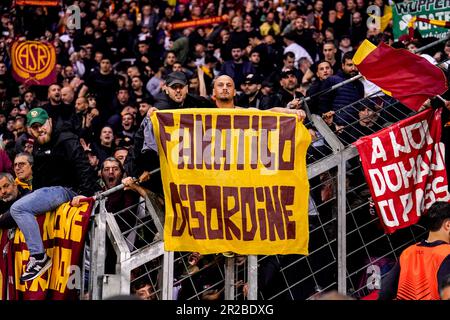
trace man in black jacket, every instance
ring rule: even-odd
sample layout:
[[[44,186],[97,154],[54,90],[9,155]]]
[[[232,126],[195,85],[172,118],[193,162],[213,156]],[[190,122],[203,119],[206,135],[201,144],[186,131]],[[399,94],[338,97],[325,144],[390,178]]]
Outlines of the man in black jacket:
[[[154,97],[156,101],[154,107],[159,110],[189,108],[214,108],[213,104],[205,98],[192,94],[188,93],[188,81],[186,76],[183,72],[175,71],[168,75],[162,88],[162,92],[159,93]]]
[[[242,93],[237,100],[237,105],[244,108],[254,108],[262,110],[266,110],[273,107],[272,100],[271,96],[264,96],[260,90],[262,81],[260,77],[256,74],[249,74],[245,76],[244,81],[241,85]]]
[[[90,166],[87,158],[76,135],[69,131],[59,132],[53,132],[53,124],[46,111],[40,108],[34,108],[27,115],[27,124],[36,142],[33,152],[34,162],[33,192],[25,196],[11,206],[11,214],[24,235],[30,254],[30,259],[20,281],[29,281],[44,273],[51,265],[51,259],[46,255],[37,222],[34,216],[55,209],[64,203],[70,201],[73,206],[79,206],[80,200],[87,196],[91,196],[100,189],[96,182],[95,174]],[[76,196],[81,193],[85,196]]]

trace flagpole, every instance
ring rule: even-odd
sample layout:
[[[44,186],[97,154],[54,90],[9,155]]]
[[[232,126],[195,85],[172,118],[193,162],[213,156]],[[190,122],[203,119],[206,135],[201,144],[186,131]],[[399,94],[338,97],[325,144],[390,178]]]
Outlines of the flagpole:
[[[125,185],[123,184],[121,184],[114,187],[96,195],[92,197],[95,200],[103,199],[103,198],[108,196],[117,191],[124,189]],[[150,173],[150,175],[154,174],[159,171],[160,171],[160,168],[159,168],[152,170]],[[138,183],[138,181],[136,178],[136,183]]]
[[[414,53],[419,53],[442,42],[443,42],[447,41],[450,37],[450,32],[448,32],[446,36],[443,38],[430,43],[424,46],[417,49],[413,50]]]
[[[440,95],[435,96],[439,99],[445,104],[447,101],[443,98],[442,97],[441,95]]]

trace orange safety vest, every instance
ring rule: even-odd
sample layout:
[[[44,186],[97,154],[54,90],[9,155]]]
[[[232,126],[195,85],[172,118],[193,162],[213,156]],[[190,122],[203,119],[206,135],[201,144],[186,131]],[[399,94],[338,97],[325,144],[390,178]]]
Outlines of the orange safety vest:
[[[406,249],[400,256],[400,274],[397,295],[398,300],[440,300],[438,285],[437,275],[442,262],[450,253],[450,244],[443,244],[431,247],[416,244]]]

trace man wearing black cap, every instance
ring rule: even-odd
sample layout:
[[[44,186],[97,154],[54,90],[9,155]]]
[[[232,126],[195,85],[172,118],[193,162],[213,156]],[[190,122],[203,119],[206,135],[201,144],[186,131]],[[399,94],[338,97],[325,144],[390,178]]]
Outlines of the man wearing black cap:
[[[160,110],[169,109],[192,108],[200,108],[215,107],[207,99],[190,93],[188,93],[188,81],[186,75],[182,72],[176,72],[169,73],[162,88],[162,92],[158,93],[155,97],[155,102],[154,107]]]
[[[286,108],[289,103],[295,99],[300,99],[304,95],[297,91],[296,90],[298,86],[298,80],[295,74],[295,70],[286,70],[281,73],[280,78],[280,84],[281,88],[277,94],[276,93],[277,99],[276,106]]]
[[[244,108],[254,108],[264,110],[274,107],[269,103],[271,102],[269,96],[264,96],[261,92],[261,80],[259,76],[255,74],[249,74],[245,76],[244,81],[241,85],[242,94],[238,97],[237,101],[237,105]]]
[[[23,233],[30,253],[30,258],[25,271],[19,280],[24,281],[29,281],[44,273],[51,266],[51,258],[46,255],[38,225],[34,216],[55,209],[62,204],[69,201],[75,206],[79,205],[80,200],[86,196],[91,196],[100,189],[96,182],[96,176],[90,165],[77,136],[71,132],[67,131],[59,133],[53,131],[53,122],[45,110],[41,108],[35,108],[27,113],[27,125],[36,142],[33,152],[34,161],[33,170],[33,192],[23,197],[11,206],[11,215]],[[85,195],[77,197],[77,193]]]

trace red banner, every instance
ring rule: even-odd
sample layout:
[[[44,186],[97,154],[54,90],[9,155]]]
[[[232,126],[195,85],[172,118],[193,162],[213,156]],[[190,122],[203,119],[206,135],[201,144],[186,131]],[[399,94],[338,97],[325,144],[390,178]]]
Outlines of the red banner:
[[[79,207],[72,207],[66,202],[56,210],[36,217],[37,219],[46,252],[52,259],[52,266],[42,275],[31,281],[24,283],[20,282],[20,277],[24,270],[29,258],[29,252],[23,234],[17,228],[14,238],[10,240],[7,246],[8,254],[0,256],[0,286],[3,290],[1,300],[73,300],[78,298],[78,291],[83,280],[82,267],[82,254],[92,208],[92,203],[87,203]],[[0,230],[0,242],[3,250],[4,246],[7,242],[7,230]],[[5,294],[6,285],[9,285],[8,298]]]
[[[182,29],[192,27],[221,23],[228,21],[228,16],[224,15],[225,16],[220,16],[208,18],[194,20],[178,22],[172,24],[171,27],[172,30],[178,29]]]
[[[17,41],[12,44],[11,51],[12,73],[15,80],[21,83],[26,83],[30,85],[41,85],[46,86],[50,85],[56,81],[56,72],[55,68],[56,64],[56,52],[54,46],[50,43],[35,41]]]
[[[427,109],[422,112],[369,136],[364,137],[355,142],[361,158],[363,170],[370,189],[373,200],[379,216],[387,233],[392,233],[396,230],[415,224],[431,205],[436,201],[450,201],[448,190],[447,178],[445,164],[445,147],[441,140],[441,117],[442,109]]]
[[[7,230],[4,230],[0,229],[0,300],[6,300],[7,288],[7,282],[8,284],[7,277],[8,274],[7,269],[7,261],[6,256],[3,252],[8,249],[8,243]]]
[[[16,0],[15,4],[17,5],[21,5],[40,6],[58,6],[60,2],[60,0]]]

